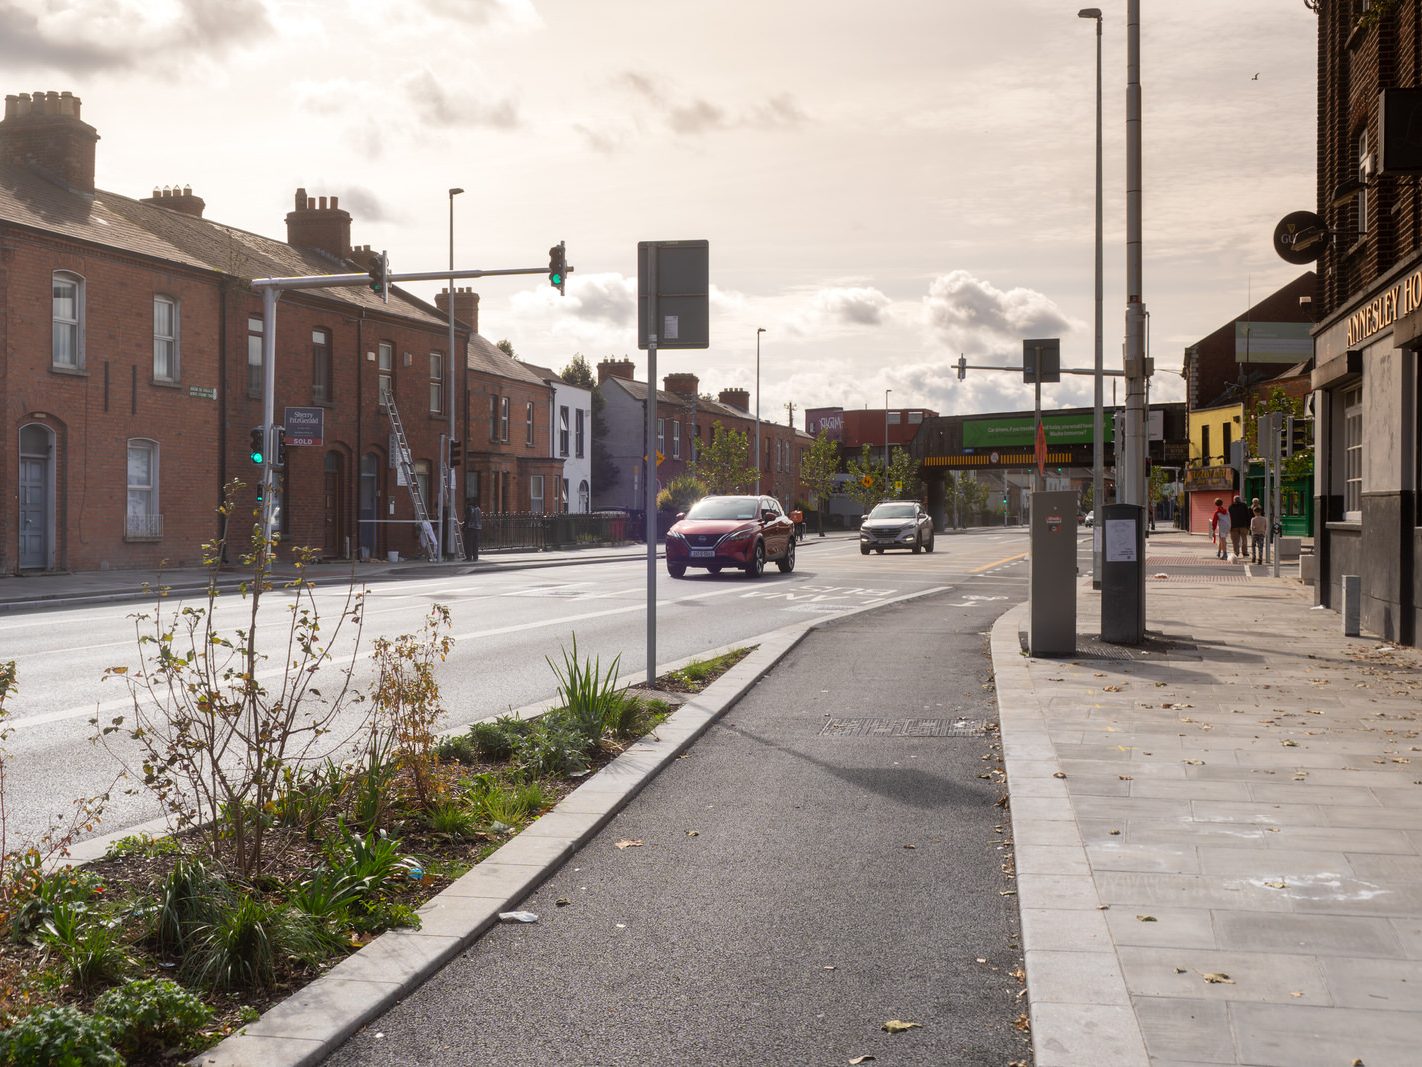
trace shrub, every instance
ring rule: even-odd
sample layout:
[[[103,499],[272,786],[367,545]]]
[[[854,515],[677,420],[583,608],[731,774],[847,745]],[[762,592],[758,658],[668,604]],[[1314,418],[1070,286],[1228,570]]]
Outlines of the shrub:
[[[109,1039],[113,1023],[105,1017],[88,1015],[71,1006],[43,1008],[20,1019],[0,1034],[0,1064],[4,1067],[33,1067],[37,1065],[57,1065],[61,1067],[123,1067],[123,1060]]]
[[[106,860],[130,856],[157,857],[182,854],[182,847],[177,840],[169,836],[155,837],[145,833],[124,837],[110,844],[105,854]]]
[[[211,926],[223,909],[233,901],[235,893],[231,886],[201,860],[194,858],[182,858],[177,861],[160,888],[153,938],[160,952],[175,957],[184,955],[191,947],[199,932]]]
[[[504,783],[490,775],[483,775],[472,783],[468,794],[471,807],[480,819],[492,825],[495,830],[515,828],[527,818],[529,811],[526,800],[520,796],[518,788]]]
[[[453,799],[434,804],[425,815],[425,823],[432,832],[455,837],[471,836],[476,830],[476,816],[467,804]]]
[[[410,774],[420,806],[425,808],[431,803],[432,773],[436,760],[435,729],[445,710],[435,674],[436,665],[445,660],[454,642],[447,633],[452,623],[447,607],[436,604],[431,609],[418,634],[404,634],[394,639],[378,638],[373,645],[373,658],[377,668],[377,680],[371,695],[375,716],[374,732],[388,734],[396,765]]]
[[[56,903],[50,916],[41,927],[40,936],[47,953],[57,955],[63,962],[69,981],[78,991],[85,992],[119,980],[132,962],[124,943],[119,921],[107,918],[78,902],[62,901]]]
[[[234,903],[223,906],[211,923],[195,932],[192,948],[184,959],[184,973],[197,985],[215,991],[270,988],[274,984],[278,962],[288,959],[312,961],[322,958],[328,951],[330,942],[324,931],[309,918],[289,908],[268,906],[243,893]]]
[[[535,777],[568,777],[587,770],[590,765],[589,754],[591,743],[564,715],[554,712],[541,717],[528,735],[520,740],[515,755],[520,766]]]
[[[451,761],[467,765],[476,763],[479,759],[479,750],[472,736],[468,732],[445,737],[435,744],[435,754],[442,761]]]
[[[26,940],[36,934],[53,916],[55,907],[70,904],[86,909],[94,900],[101,881],[94,874],[75,868],[61,868],[49,873],[43,872],[41,858],[37,852],[31,850],[16,860],[9,875],[13,890],[13,909],[9,921],[11,938],[18,941]]]
[[[601,668],[600,659],[580,660],[574,634],[571,652],[564,648],[562,668],[545,657],[558,679],[558,695],[569,721],[590,744],[594,744],[604,735],[609,718],[614,715],[625,698],[625,691],[618,688],[617,681],[620,664],[620,654],[604,673]]]
[[[95,1011],[113,1022],[110,1041],[126,1056],[133,1057],[145,1051],[188,1050],[200,1043],[200,1032],[211,1020],[213,1012],[198,996],[167,979],[141,979],[107,991],[97,998]]]

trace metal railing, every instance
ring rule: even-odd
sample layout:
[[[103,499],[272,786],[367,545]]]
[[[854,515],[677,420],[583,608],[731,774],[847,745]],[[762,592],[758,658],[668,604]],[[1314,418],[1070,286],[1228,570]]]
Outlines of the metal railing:
[[[125,538],[129,540],[160,540],[163,536],[163,514],[133,514],[126,514]]]
[[[584,546],[621,544],[641,539],[641,513],[618,512],[570,513],[546,515],[527,513],[484,513],[479,538],[480,551],[517,550],[527,551],[564,549]]]

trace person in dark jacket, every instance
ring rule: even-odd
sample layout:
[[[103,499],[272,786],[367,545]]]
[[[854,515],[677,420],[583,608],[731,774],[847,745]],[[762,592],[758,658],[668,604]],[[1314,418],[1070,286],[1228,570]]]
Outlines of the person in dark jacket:
[[[464,529],[466,561],[477,561],[479,556],[479,545],[482,528],[482,511],[476,501],[470,501],[466,509]]]
[[[1237,561],[1244,557],[1248,543],[1252,513],[1248,505],[1244,503],[1239,495],[1235,495],[1228,509],[1230,521],[1230,533],[1233,555]]]

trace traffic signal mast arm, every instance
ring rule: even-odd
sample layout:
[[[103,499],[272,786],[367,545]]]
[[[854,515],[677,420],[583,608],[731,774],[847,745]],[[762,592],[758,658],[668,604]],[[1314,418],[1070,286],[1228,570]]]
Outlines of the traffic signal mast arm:
[[[288,277],[272,277],[253,280],[252,284],[255,289],[289,290],[359,286],[367,286],[372,282],[369,272],[361,273]],[[436,270],[424,272],[388,273],[389,282],[430,281],[516,275],[545,275],[549,272],[547,266],[540,267],[479,270]],[[575,269],[569,265],[565,272],[572,273]]]
[[[1024,367],[1020,365],[1008,365],[1004,366],[990,365],[976,365],[963,363],[953,365],[962,370],[984,370],[1023,373]],[[1093,368],[1071,368],[1061,367],[1059,373],[1093,376],[1097,373]],[[1122,370],[1102,370],[1102,375],[1108,377],[1124,377],[1126,373]]]

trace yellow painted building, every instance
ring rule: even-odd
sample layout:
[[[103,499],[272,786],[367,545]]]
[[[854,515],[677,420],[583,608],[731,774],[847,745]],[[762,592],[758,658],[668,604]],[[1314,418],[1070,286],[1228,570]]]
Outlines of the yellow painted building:
[[[1243,404],[1237,403],[1190,411],[1188,416],[1189,458],[1185,478],[1185,486],[1188,499],[1189,529],[1194,532],[1208,532],[1215,499],[1222,499],[1227,505],[1235,490],[1235,473],[1230,464],[1231,444],[1243,438]]]

